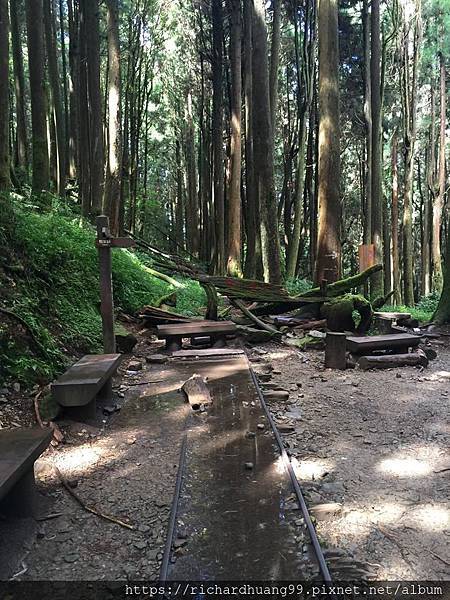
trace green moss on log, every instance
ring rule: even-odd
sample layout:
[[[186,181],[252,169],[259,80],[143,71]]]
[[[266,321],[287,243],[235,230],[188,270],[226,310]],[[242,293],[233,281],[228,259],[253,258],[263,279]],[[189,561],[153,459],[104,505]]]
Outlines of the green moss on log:
[[[327,319],[327,327],[332,331],[342,332],[347,331],[352,331],[365,332],[369,326],[372,316],[372,308],[370,302],[362,295],[346,294],[336,298],[332,298],[321,306],[321,316]],[[359,324],[355,323],[353,315],[355,310],[361,317]]]

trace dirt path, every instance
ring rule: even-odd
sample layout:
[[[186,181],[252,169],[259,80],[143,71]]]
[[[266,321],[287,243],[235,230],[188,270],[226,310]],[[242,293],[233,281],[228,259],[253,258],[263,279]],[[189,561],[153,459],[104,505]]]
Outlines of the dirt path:
[[[437,357],[423,373],[413,368],[366,372],[351,370],[342,372],[323,369],[323,352],[311,351],[301,356],[296,350],[278,346],[261,346],[260,351],[252,354],[274,365],[272,381],[291,389],[290,404],[285,405],[270,403],[279,423],[292,423],[296,432],[285,436],[296,464],[297,475],[307,490],[310,504],[336,502],[342,505],[336,514],[318,523],[318,531],[325,546],[339,548],[368,564],[368,570],[377,574],[378,579],[448,579],[450,574],[449,447],[449,407],[450,349],[439,344]]]

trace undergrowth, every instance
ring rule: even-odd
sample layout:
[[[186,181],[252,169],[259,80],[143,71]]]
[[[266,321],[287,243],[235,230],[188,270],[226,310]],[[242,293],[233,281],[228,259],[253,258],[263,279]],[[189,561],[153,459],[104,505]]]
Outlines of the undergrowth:
[[[58,212],[40,213],[25,208],[15,201],[0,230],[0,306],[10,311],[22,319],[26,327],[16,319],[4,314],[0,315],[0,382],[8,378],[27,383],[35,381],[48,381],[62,371],[68,360],[68,356],[101,351],[101,320],[99,310],[98,265],[94,228],[76,217]],[[115,249],[113,253],[113,277],[115,308],[131,314],[148,304],[152,304],[173,289],[165,282],[147,273],[143,263],[132,251]],[[194,315],[204,303],[203,291],[196,283],[187,281],[177,295],[177,310]]]
[[[421,298],[415,306],[409,307],[404,305],[398,306],[387,305],[382,308],[383,311],[390,312],[403,312],[411,314],[412,318],[416,319],[421,323],[427,323],[431,320],[436,310],[439,300],[439,292],[434,292]]]

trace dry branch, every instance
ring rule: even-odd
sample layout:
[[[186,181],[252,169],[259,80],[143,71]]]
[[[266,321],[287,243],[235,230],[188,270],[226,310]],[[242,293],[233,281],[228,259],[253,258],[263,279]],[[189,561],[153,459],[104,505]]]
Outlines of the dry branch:
[[[76,501],[84,510],[101,518],[108,521],[119,525],[123,527],[131,530],[135,530],[135,527],[117,518],[103,513],[94,508],[87,505],[70,486],[68,482],[63,475],[56,465],[52,465],[61,483],[66,490]]]

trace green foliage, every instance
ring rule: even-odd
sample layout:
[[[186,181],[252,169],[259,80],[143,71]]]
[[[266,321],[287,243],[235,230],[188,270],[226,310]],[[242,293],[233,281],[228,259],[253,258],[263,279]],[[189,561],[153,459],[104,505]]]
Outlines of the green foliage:
[[[12,227],[0,230],[0,245],[9,248],[8,262],[19,266],[9,286],[2,285],[1,305],[22,318],[28,326],[31,333],[9,318],[3,319],[0,328],[0,380],[9,377],[26,382],[39,380],[48,381],[64,368],[67,354],[78,354],[101,351],[101,320],[99,310],[98,267],[97,253],[94,243],[95,235],[92,227],[79,219],[56,212],[39,214],[13,204]],[[132,314],[146,304],[151,304],[171,288],[166,283],[149,275],[141,261],[131,252],[126,250],[113,250],[113,280],[116,308]],[[0,275],[11,280],[4,260],[0,265]],[[193,293],[183,301],[186,306],[196,306]]]
[[[430,294],[421,298],[419,302],[414,307],[400,306],[385,306],[380,310],[388,312],[403,312],[410,313],[412,317],[422,323],[430,322],[439,302],[440,294],[436,292]]]
[[[308,291],[312,288],[312,284],[309,280],[297,278],[287,279],[285,283],[285,287],[289,294],[293,296],[302,294],[307,291]]]
[[[176,311],[187,316],[194,316],[204,314],[204,309],[207,301],[205,292],[198,282],[190,280],[183,280],[183,288],[177,290],[177,294]]]

